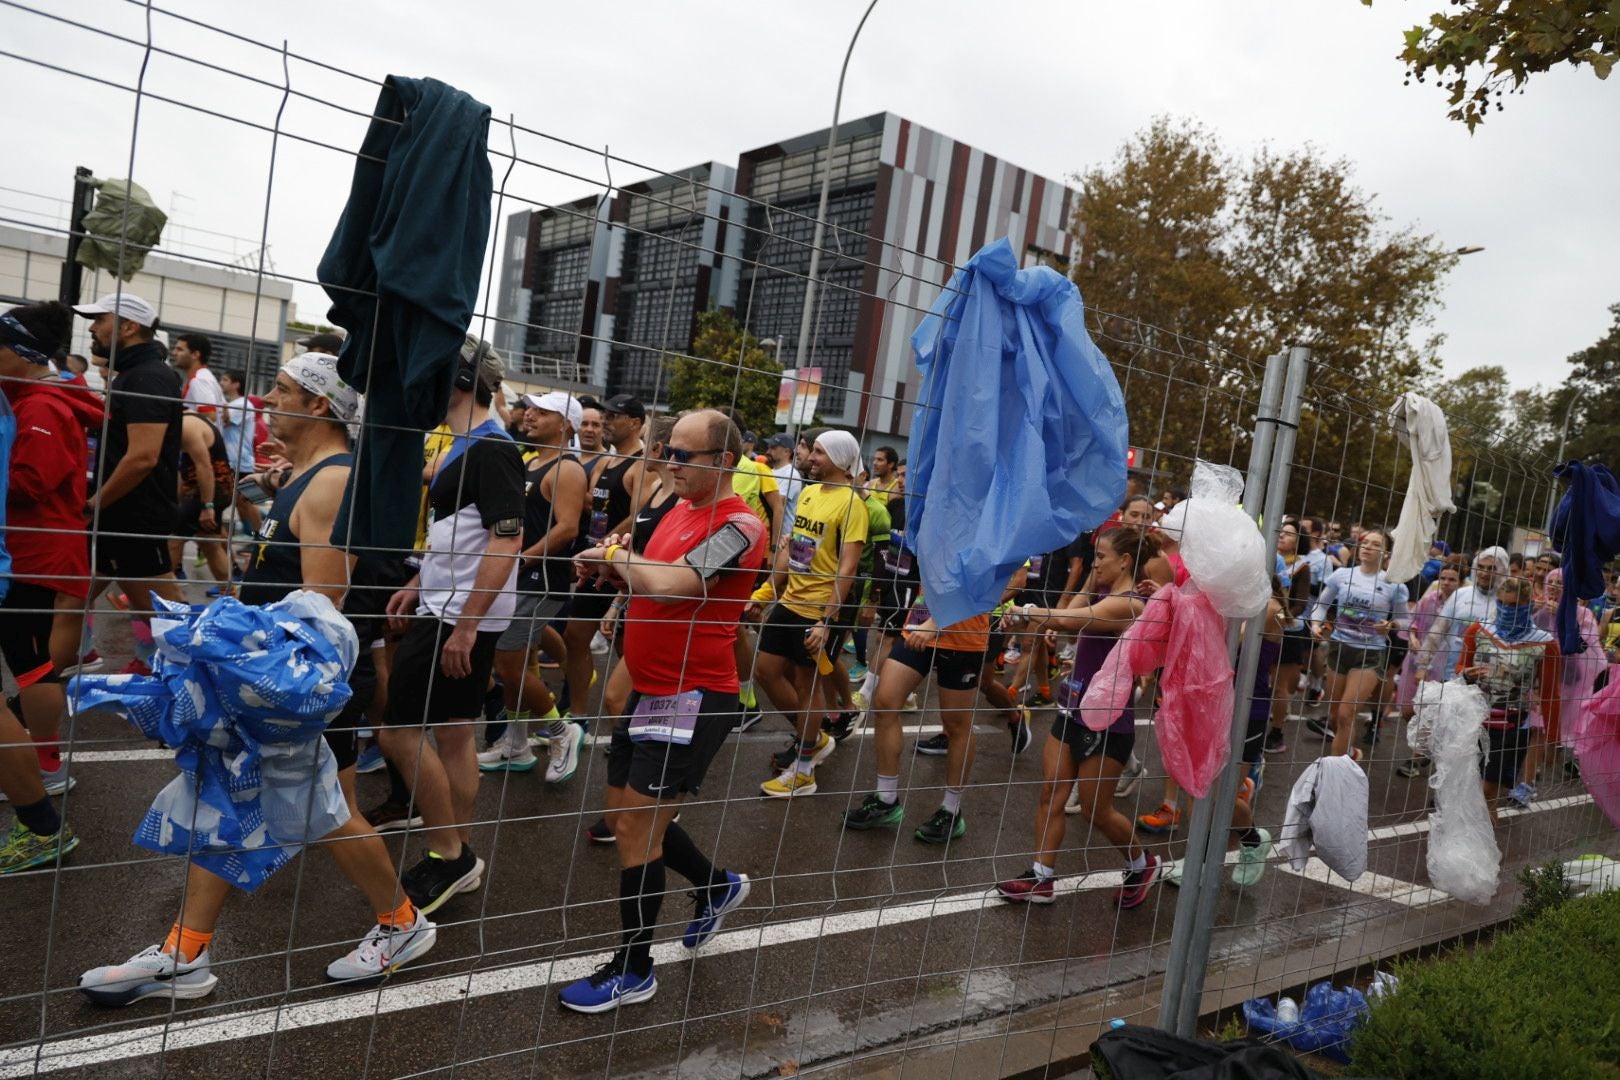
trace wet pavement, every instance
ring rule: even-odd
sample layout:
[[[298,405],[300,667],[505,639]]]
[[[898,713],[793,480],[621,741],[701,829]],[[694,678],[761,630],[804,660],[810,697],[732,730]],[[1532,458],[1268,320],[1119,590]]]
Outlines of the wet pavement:
[[[175,772],[165,756],[115,717],[86,715],[74,727],[77,785],[65,805],[84,842],[62,870],[0,880],[0,908],[14,925],[0,960],[0,1077],[54,1070],[103,1077],[259,1075],[392,1077],[467,1070],[476,1076],[778,1076],[825,1065],[856,1072],[855,1059],[893,1063],[914,1046],[928,1076],[952,1071],[952,1040],[978,1046],[970,1076],[998,1070],[1022,1018],[1078,1000],[1105,1001],[1107,1014],[1153,1021],[1178,897],[1175,888],[1155,887],[1143,907],[1121,912],[1113,903],[1122,857],[1072,816],[1055,905],[1016,908],[985,896],[992,883],[1027,869],[1047,712],[1036,717],[1036,747],[1015,759],[1004,729],[988,713],[980,728],[975,783],[964,803],[968,834],[944,848],[918,844],[910,834],[938,804],[946,762],[907,752],[902,778],[903,828],[846,834],[839,819],[872,785],[869,737],[849,739],[818,772],[819,793],[789,802],[758,797],[768,755],[785,737],[780,718],[729,741],[681,822],[718,864],[750,874],[751,899],[695,958],[678,945],[692,906],[684,891],[666,898],[655,956],[660,989],[652,1002],[593,1017],[560,1010],[555,990],[592,969],[617,942],[617,859],[583,837],[603,803],[603,756],[592,749],[568,784],[547,786],[542,771],[484,777],[472,847],[488,862],[483,888],[440,909],[437,947],[376,990],[333,988],[323,970],[373,923],[364,899],[323,851],[307,851],[254,895],[233,897],[212,948],[218,989],[200,1002],[145,1001],[123,1011],[95,1008],[72,989],[81,970],[122,960],[162,937],[177,913],[184,867],[134,847],[129,839],[151,797]],[[1493,905],[1476,909],[1426,889],[1425,780],[1394,776],[1405,749],[1386,737],[1371,754],[1370,873],[1353,885],[1320,872],[1288,873],[1275,859],[1258,887],[1223,890],[1205,1003],[1276,990],[1301,970],[1330,970],[1493,923],[1511,912],[1517,867],[1592,851],[1620,854],[1615,834],[1575,780],[1545,784],[1536,809],[1502,819],[1503,884]],[[1268,757],[1256,822],[1278,831],[1289,787],[1321,743],[1293,721],[1290,752]],[[1137,744],[1151,775],[1118,807],[1133,816],[1157,807],[1161,792],[1152,729],[1143,722]],[[390,853],[409,864],[421,854],[421,838],[388,834]],[[375,803],[387,786],[381,774],[360,778],[361,804]],[[1184,827],[1151,848],[1161,856],[1179,855]],[[119,645],[115,616],[103,620],[103,652]],[[930,733],[928,702],[905,721]]]

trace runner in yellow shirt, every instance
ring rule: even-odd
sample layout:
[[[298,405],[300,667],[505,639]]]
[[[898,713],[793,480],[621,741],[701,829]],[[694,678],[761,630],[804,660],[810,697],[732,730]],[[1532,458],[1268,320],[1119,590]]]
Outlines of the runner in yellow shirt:
[[[860,471],[859,444],[849,432],[829,429],[814,441],[809,459],[812,484],[801,491],[790,533],[777,553],[772,578],[753,595],[756,605],[777,600],[761,631],[756,679],[795,725],[796,737],[790,746],[772,758],[772,768],[781,774],[761,786],[766,796],[787,797],[815,792],[815,766],[832,753],[835,743],[822,729],[820,710],[814,709],[817,669],[824,676],[834,670],[828,655],[836,653],[848,628],[836,625],[857,578],[859,560],[870,530],[867,509],[851,478]]]

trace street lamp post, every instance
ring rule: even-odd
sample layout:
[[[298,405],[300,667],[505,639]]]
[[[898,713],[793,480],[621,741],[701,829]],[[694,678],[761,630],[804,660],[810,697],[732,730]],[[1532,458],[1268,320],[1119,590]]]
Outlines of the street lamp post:
[[[796,348],[795,367],[805,368],[812,318],[812,312],[829,198],[832,160],[837,138],[842,94],[848,66],[857,39],[878,0],[870,1],[850,40],[838,81],[832,122],[829,132],[826,156],[812,241],[812,245],[799,333]]]

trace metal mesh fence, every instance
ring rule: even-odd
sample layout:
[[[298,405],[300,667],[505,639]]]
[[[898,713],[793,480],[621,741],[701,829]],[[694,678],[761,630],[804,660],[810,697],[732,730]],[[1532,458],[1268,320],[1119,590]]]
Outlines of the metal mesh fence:
[[[1363,981],[1389,959],[1450,942],[1484,942],[1515,907],[1514,872],[1550,860],[1620,850],[1566,749],[1531,748],[1533,796],[1495,810],[1501,884],[1486,905],[1453,900],[1429,881],[1430,770],[1409,745],[1400,655],[1454,648],[1462,624],[1410,645],[1397,618],[1365,665],[1325,639],[1345,617],[1284,586],[1266,615],[1227,628],[1237,683],[1237,752],[1201,801],[1174,790],[1160,745],[1162,703],[1181,673],[1143,677],[1109,739],[1088,737],[1057,708],[1074,664],[1135,622],[1165,618],[1136,579],[1169,582],[1173,559],[1148,560],[1099,533],[1030,558],[983,640],[958,650],[904,627],[917,589],[902,582],[886,603],[884,563],[806,567],[790,538],[807,517],[769,501],[766,570],[825,584],[814,596],[854,630],[849,651],[812,637],[818,619],[755,595],[734,657],[743,688],[694,790],[683,790],[669,752],[649,780],[626,739],[637,702],[666,694],[636,650],[681,673],[713,660],[713,611],[672,602],[710,578],[643,576],[644,538],[619,571],[639,601],[620,614],[567,567],[518,618],[522,640],[480,644],[499,677],[464,707],[431,628],[442,620],[409,583],[346,570],[344,557],[385,554],[317,534],[333,520],[312,495],[297,523],[299,573],[372,615],[356,645],[376,668],[355,751],[395,769],[345,776],[349,824],[300,845],[256,836],[240,847],[292,857],[246,896],[188,854],[129,843],[177,757],[109,709],[53,709],[49,680],[7,655],[8,696],[6,794],[37,813],[34,787],[12,782],[39,762],[53,806],[79,842],[0,878],[13,933],[0,963],[0,1075],[269,1073],[738,1076],[921,1069],[934,1076],[1081,1072],[1085,1047],[1112,1017],[1191,1032],[1212,1013],[1325,978]],[[814,436],[829,427],[853,432],[869,469],[878,446],[901,445],[922,399],[916,379],[882,379],[872,351],[907,337],[947,285],[955,260],[936,244],[879,234],[874,215],[878,144],[854,129],[830,157],[839,195],[813,261],[813,184],[827,158],[781,156],[757,191],[717,169],[665,171],[497,115],[489,127],[494,222],[470,333],[498,344],[508,383],[528,393],[603,397],[607,446],[572,479],[555,442],[572,406],[504,400],[519,440],[540,453],[524,478],[550,508],[519,542],[477,512],[485,465],[448,471],[482,413],[466,387],[446,431],[399,429],[425,438],[426,533],[455,583],[444,591],[501,621],[520,549],[564,561],[720,478],[710,430],[664,422],[686,406],[752,408],[751,388],[780,381],[757,357],[796,349],[805,285],[818,265],[802,366],[782,381],[821,381],[819,418],[789,414],[785,484],[850,482]],[[124,159],[138,178],[153,114],[186,116],[202,137],[263,155],[235,179],[262,192],[258,264],[245,278],[245,388],[264,393],[274,461],[250,483],[292,485],[341,431],[260,347],[282,348],[268,295],[317,284],[314,265],[267,264],[270,238],[329,230],[280,197],[290,168],[349,177],[381,82],[368,74],[149,4],[83,18],[7,1],[10,16],[51,48],[0,49],[12,73],[134,110]],[[1146,498],[1121,507],[1122,524],[1155,525],[1204,461],[1243,470],[1245,498],[1287,582],[1358,565],[1357,540],[1397,517],[1412,462],[1387,417],[1399,388],[1359,385],[1323,342],[1260,361],[1115,313],[1088,311],[1086,328],[1112,364],[1130,416],[1131,476]],[[1457,506],[1438,533],[1455,553],[1521,552],[1542,605],[1551,465],[1487,432],[1452,427]],[[152,655],[142,573],[125,586],[57,572],[11,594],[5,618],[46,633],[49,665],[106,673]],[[1367,784],[1367,872],[1349,881],[1314,857],[1298,868],[1276,850],[1294,783],[1321,758],[1354,749]],[[155,588],[199,607],[273,537],[236,519],[275,513],[231,506],[218,543],[171,537],[185,579]],[[318,741],[304,742],[294,808],[317,821],[339,789]],[[558,994],[599,977],[612,961],[626,1002],[591,1014],[563,1006]],[[414,889],[434,932],[361,937]],[[97,557],[145,538],[94,511],[86,528]],[[627,920],[644,924],[658,992],[650,996],[624,939]],[[241,271],[241,261],[159,250],[171,263]],[[713,343],[704,320],[722,295],[735,329]],[[206,968],[175,970],[175,944],[205,943]],[[59,241],[64,226],[0,217]],[[330,965],[344,956],[368,970],[334,980]],[[1470,560],[1445,588],[1482,584]],[[86,532],[57,527],[62,546],[83,544]],[[131,389],[123,410],[164,396]],[[1591,683],[1564,702],[1578,714]]]

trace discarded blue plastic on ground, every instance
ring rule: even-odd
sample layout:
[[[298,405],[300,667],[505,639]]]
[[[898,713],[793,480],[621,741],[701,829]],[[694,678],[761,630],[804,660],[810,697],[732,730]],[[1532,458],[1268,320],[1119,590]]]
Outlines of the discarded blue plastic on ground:
[[[1297,1050],[1319,1054],[1347,1064],[1349,1038],[1353,1031],[1364,1022],[1368,1012],[1368,1004],[1364,994],[1353,988],[1335,988],[1327,980],[1310,986],[1300,1009],[1298,1021],[1290,1024],[1279,1020],[1276,1003],[1264,996],[1243,1002],[1244,1019],[1252,1033],[1284,1041]]]
[[[226,596],[199,610],[155,598],[153,675],[78,676],[69,681],[68,698],[74,714],[100,708],[122,715],[147,736],[176,748],[175,763],[183,772],[158,794],[136,833],[135,844],[157,852],[191,857],[202,868],[247,891],[253,891],[291,858],[303,843],[325,836],[346,822],[349,814],[337,781],[335,760],[322,735],[352,696],[346,679],[359,648],[352,626],[322,594],[300,590],[275,603],[256,608]]]

